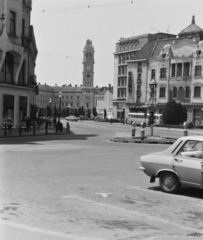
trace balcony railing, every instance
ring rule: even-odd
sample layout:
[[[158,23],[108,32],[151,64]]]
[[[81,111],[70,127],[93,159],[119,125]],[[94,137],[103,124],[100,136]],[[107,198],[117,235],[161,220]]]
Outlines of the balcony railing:
[[[29,9],[27,10],[32,10],[32,0],[23,0],[23,7]]]

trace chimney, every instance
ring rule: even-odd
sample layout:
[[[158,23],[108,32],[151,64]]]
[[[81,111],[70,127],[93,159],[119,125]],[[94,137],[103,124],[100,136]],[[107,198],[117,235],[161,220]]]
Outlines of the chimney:
[[[74,86],[77,87],[77,85]]]
[[[98,88],[98,86],[95,87]]]
[[[37,84],[40,85],[40,83]]]
[[[109,84],[109,91],[111,88],[111,84]]]
[[[45,84],[46,86],[46,83]]]
[[[55,87],[57,87],[57,84],[55,84]]]
[[[82,85],[79,86],[82,87]]]

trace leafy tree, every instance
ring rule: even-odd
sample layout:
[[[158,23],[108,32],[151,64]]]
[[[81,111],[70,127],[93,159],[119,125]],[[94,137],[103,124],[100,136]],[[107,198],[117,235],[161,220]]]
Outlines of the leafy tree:
[[[89,108],[87,110],[87,117],[90,118],[91,118],[91,112]]]
[[[106,109],[104,109],[104,120],[106,118],[107,114]]]
[[[173,101],[168,103],[167,103],[165,111],[163,113],[163,122],[166,124],[176,125],[183,124],[187,119],[187,109],[180,103],[175,102],[177,101]]]
[[[97,115],[96,107],[94,107],[93,110],[93,116],[96,117]]]

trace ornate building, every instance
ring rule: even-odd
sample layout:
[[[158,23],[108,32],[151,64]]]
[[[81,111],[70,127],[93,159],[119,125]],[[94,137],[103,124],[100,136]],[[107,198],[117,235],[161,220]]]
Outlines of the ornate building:
[[[194,122],[201,122],[203,125],[203,116],[202,112],[203,104],[203,74],[202,70],[203,64],[203,30],[195,24],[195,19],[193,15],[191,24],[177,35],[179,36],[159,33],[158,35],[151,35],[143,46],[135,54],[134,59],[131,58],[126,61],[125,72],[126,83],[122,86],[125,90],[127,95],[121,96],[119,93],[119,89],[122,83],[119,82],[120,74],[118,70],[120,66],[118,65],[115,70],[114,85],[117,89],[114,94],[114,105],[116,107],[113,112],[119,116],[119,112],[123,113],[124,108],[126,116],[128,112],[135,112],[144,111],[152,103],[156,105],[156,112],[162,113],[165,108],[167,103],[173,100],[180,102],[187,107],[188,120]],[[152,91],[150,88],[152,84],[156,87],[152,97]],[[123,109],[118,107],[122,99]]]
[[[37,54],[37,50],[33,28],[30,24],[30,18],[32,7],[32,0],[1,0],[0,3],[0,127],[3,127],[6,121],[12,123],[13,127],[18,127],[20,122],[30,115],[30,110],[35,98],[34,89],[36,85],[35,69],[35,65]]]

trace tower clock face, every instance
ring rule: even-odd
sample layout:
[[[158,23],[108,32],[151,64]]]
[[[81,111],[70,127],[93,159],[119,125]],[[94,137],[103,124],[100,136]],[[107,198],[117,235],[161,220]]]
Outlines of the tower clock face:
[[[87,69],[90,70],[91,68],[91,66],[87,66]]]

